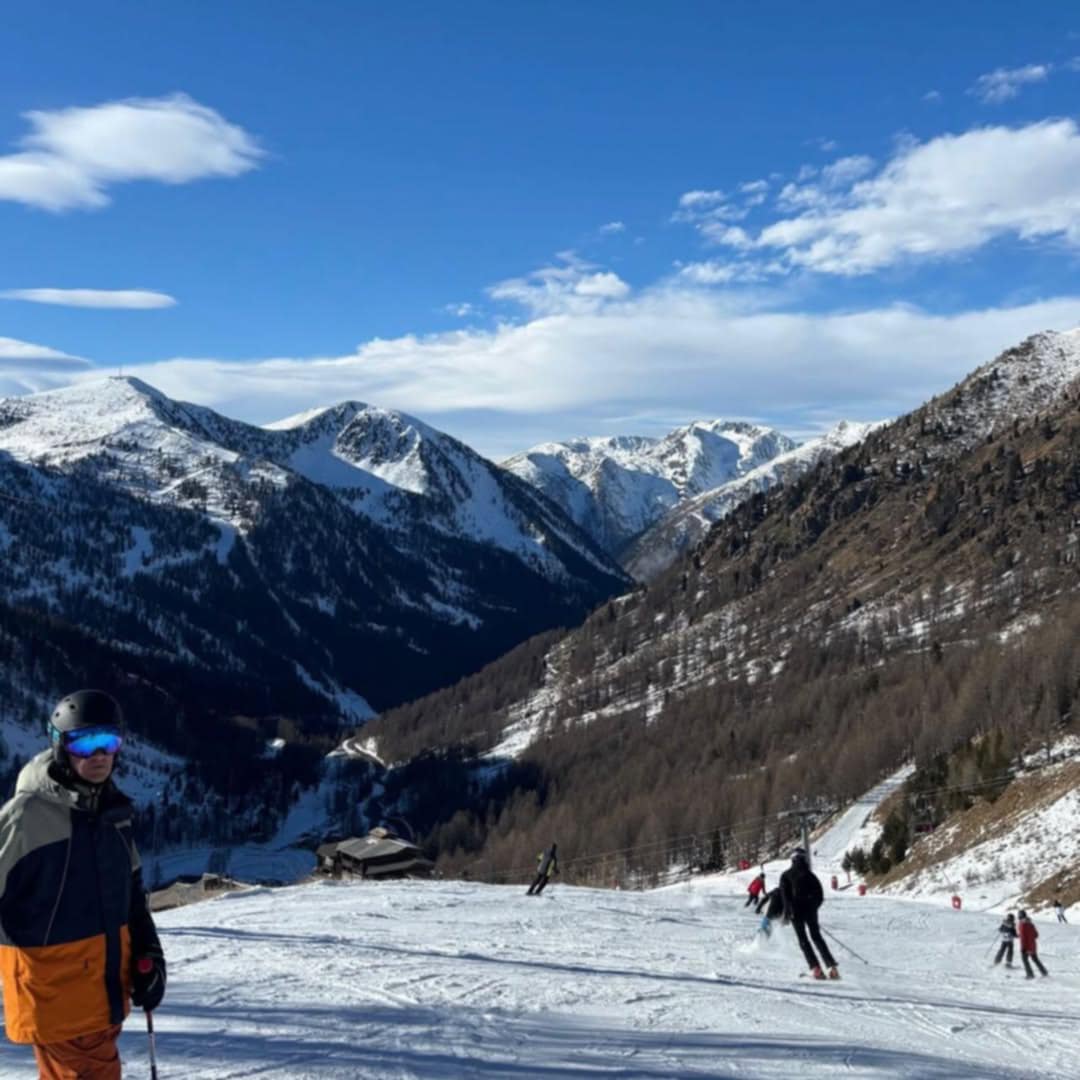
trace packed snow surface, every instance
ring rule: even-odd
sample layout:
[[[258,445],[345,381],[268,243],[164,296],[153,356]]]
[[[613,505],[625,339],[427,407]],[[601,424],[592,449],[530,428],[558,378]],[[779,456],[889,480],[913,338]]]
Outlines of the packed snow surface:
[[[757,919],[741,901],[749,871],[644,894],[553,886],[541,898],[526,897],[524,887],[449,882],[323,883],[278,890],[258,889],[163,913],[158,920],[170,966],[169,992],[155,1019],[159,1073],[166,1078],[380,1078],[741,1078],[987,1078],[1075,1077],[1080,1046],[1080,930],[1038,920],[1049,979],[1033,982],[989,964],[998,917],[842,891],[828,894],[823,925],[870,962],[865,965],[837,946],[843,981],[821,984],[799,976],[805,967],[790,929],[778,927],[765,945],[754,940]],[[121,1043],[128,1076],[149,1076],[146,1035],[139,1016],[132,1016]],[[0,1053],[0,1075],[13,1080],[35,1076],[29,1049],[5,1044]]]
[[[1022,970],[991,966],[1000,912],[953,910],[946,902],[918,902],[828,887],[842,852],[874,828],[867,816],[908,774],[901,769],[840,815],[811,845],[826,892],[822,921],[843,974],[840,982],[811,981],[791,930],[777,925],[768,940],[757,934],[758,918],[744,904],[747,884],[759,869],[708,877],[650,892],[594,890],[553,884],[541,897],[527,897],[523,886],[493,886],[462,882],[322,882],[281,889],[255,888],[157,916],[171,972],[166,1001],[154,1018],[161,1080],[408,1078],[668,1078],[953,1078],[979,1080],[1076,1077],[1080,1045],[1080,929],[1035,913],[1048,980],[1027,981]],[[126,1076],[149,1076],[146,1035],[138,1014],[130,1019],[121,1044]],[[28,1047],[0,1046],[0,1077],[30,1080],[36,1073]],[[766,864],[767,888],[775,888],[785,860]]]

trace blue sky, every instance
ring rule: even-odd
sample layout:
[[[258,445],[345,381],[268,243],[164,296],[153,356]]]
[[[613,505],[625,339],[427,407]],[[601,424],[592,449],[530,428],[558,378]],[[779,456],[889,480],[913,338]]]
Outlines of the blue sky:
[[[115,371],[121,365],[170,393],[258,423],[347,397],[406,410],[498,457],[546,439],[618,432],[657,434],[694,417],[749,417],[806,435],[840,418],[876,419],[912,408],[1028,333],[1080,323],[1080,13],[1061,3],[827,4],[487,2],[355,3],[21,5],[5,14],[0,100],[0,393],[26,392]]]

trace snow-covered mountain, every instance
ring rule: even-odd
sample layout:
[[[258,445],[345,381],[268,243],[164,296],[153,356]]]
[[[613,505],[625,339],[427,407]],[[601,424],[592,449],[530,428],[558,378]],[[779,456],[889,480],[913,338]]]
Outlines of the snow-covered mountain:
[[[773,457],[737,477],[695,496],[683,500],[626,547],[621,558],[622,565],[638,581],[649,581],[671,565],[681,554],[697,545],[713,524],[754,493],[767,490],[777,484],[789,482],[811,469],[819,462],[860,441],[880,424],[842,421],[820,437],[811,439]]]
[[[503,462],[503,467],[530,483],[558,504],[607,551],[620,558],[627,544],[683,503],[741,477],[779,455],[794,450],[798,444],[780,432],[749,423],[717,420],[691,423],[659,439],[640,436],[592,437],[542,444]]]
[[[533,489],[458,442],[405,415],[349,402],[264,430],[170,398],[135,378],[114,378],[0,402],[0,479],[9,497],[0,501],[0,520],[7,545],[2,601],[80,625],[109,626],[113,645],[122,652],[165,655],[178,663],[208,670],[235,669],[263,685],[294,684],[314,707],[357,720],[377,709],[459,677],[534,632],[578,618],[597,602],[625,585],[618,568],[579,530]]]

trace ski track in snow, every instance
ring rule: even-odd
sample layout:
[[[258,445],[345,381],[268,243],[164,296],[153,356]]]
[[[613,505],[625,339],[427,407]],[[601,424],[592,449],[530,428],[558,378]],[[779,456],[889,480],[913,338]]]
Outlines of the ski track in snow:
[[[798,976],[805,969],[791,930],[779,927],[765,944],[754,937],[758,919],[742,906],[749,871],[642,894],[554,886],[540,899],[524,896],[524,888],[455,882],[325,883],[235,894],[158,916],[171,971],[168,994],[155,1022],[160,1079],[319,1078],[717,1078],[844,1077],[965,1078],[1076,1077],[1080,1042],[1080,936],[1075,928],[1038,918],[1050,980],[1031,982],[989,964],[999,916],[840,891],[830,892],[823,913],[824,926],[872,962],[866,967],[837,947],[844,981],[822,985]],[[130,1018],[121,1044],[128,1077],[150,1075],[141,1016]],[[0,1051],[0,1075],[16,1080],[36,1075],[28,1049],[6,1045]]]

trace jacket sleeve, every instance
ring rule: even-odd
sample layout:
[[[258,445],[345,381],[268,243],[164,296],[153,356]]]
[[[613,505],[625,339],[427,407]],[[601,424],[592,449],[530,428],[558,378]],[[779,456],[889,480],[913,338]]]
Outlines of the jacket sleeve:
[[[0,945],[11,944],[3,924],[3,916],[10,904],[17,902],[17,898],[8,895],[8,877],[24,853],[24,838],[20,824],[22,803],[14,798],[0,809]]]
[[[149,907],[147,894],[143,886],[141,869],[136,869],[132,874],[129,928],[131,939],[133,957],[147,957],[163,959],[163,951]]]
[[[819,878],[815,875],[811,875],[812,905],[815,911],[823,905],[824,895],[823,888]]]

